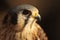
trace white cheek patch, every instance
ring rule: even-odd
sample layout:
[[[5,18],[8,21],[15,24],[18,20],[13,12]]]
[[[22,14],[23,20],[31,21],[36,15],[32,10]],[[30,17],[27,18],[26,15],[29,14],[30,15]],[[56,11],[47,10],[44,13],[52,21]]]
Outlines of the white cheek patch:
[[[27,18],[26,16],[21,13],[19,13],[18,16],[18,24],[22,26],[24,25],[25,21]]]
[[[22,30],[25,22],[23,17],[24,17],[20,12],[17,16],[17,25],[19,25],[15,28],[18,30]]]
[[[28,18],[25,16],[24,19],[25,20]]]
[[[33,20],[33,18],[30,18],[30,20]]]
[[[28,18],[26,16],[21,13],[24,11],[20,11],[20,14],[19,12],[18,17],[19,21],[20,19],[24,19],[24,20]]]
[[[18,14],[18,22],[24,21],[24,16],[22,14]]]

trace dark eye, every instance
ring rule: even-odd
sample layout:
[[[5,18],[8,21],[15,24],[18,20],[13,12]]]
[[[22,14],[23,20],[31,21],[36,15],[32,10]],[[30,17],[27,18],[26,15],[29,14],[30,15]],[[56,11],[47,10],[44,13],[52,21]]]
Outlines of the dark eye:
[[[24,16],[25,15],[32,13],[28,10],[24,9],[23,12]]]

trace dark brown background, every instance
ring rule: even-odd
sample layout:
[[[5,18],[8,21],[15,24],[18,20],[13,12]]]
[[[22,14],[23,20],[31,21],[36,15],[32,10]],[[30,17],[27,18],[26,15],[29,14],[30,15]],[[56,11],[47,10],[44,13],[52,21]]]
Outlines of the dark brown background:
[[[40,11],[40,15],[42,16],[41,25],[44,29],[47,34],[47,35],[49,38],[49,40],[60,40],[60,0],[0,0],[0,21],[2,21],[3,16],[4,16],[8,9],[16,6],[20,4],[27,4],[25,3],[31,4],[37,7]]]

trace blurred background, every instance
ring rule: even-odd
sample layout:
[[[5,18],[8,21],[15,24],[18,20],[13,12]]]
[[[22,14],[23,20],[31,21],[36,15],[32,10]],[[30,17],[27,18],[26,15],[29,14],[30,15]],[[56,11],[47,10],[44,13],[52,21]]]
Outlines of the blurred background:
[[[47,34],[49,40],[60,40],[60,0],[0,0],[0,24],[1,22],[3,17],[7,12],[10,8],[14,7],[21,4],[30,4],[35,6],[39,9],[41,17],[42,17],[41,22],[40,24]]]

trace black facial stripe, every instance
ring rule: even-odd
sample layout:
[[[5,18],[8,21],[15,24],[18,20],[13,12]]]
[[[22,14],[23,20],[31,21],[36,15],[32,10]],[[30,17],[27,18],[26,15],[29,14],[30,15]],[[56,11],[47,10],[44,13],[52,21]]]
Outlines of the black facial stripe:
[[[32,13],[32,12],[28,10],[26,10],[30,12],[28,12],[29,16],[28,14],[26,21],[25,19],[24,28],[25,26],[28,22],[28,20],[30,16]]]
[[[30,14],[25,21],[25,23],[26,25],[28,20],[30,16]]]

